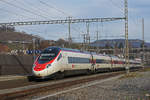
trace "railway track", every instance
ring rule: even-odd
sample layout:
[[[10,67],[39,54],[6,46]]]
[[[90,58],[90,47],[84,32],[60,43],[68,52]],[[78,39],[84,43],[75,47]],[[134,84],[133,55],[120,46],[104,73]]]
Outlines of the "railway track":
[[[110,73],[106,73],[93,75],[87,76],[76,77],[70,78],[59,80],[54,80],[54,82],[52,81],[38,83],[39,84],[30,85],[22,87],[9,89],[4,89],[4,91],[7,91],[0,94],[0,100],[12,100],[16,99],[21,100],[29,98],[33,98],[32,97],[37,95],[38,96],[39,94],[43,94],[48,91],[48,92],[52,92],[62,90],[66,88],[70,88],[69,87],[77,85],[82,84],[93,81],[100,80],[116,76],[122,74],[126,73],[124,72],[114,72]]]
[[[28,98],[33,99],[33,97],[37,96],[37,97],[41,95],[41,96],[46,95],[47,92],[52,94],[56,92],[61,91],[65,89],[67,89],[74,86],[87,83],[90,82],[97,81],[117,76],[125,73],[125,71],[121,71],[119,72],[103,73],[96,74],[92,75],[80,76],[67,78],[59,80],[51,80],[43,82],[28,82],[28,85],[24,86],[17,87],[10,89],[9,88],[1,90],[1,91],[5,91],[2,93],[0,91],[0,100],[13,100],[18,99],[16,100],[30,99]],[[139,70],[141,71],[144,69]]]

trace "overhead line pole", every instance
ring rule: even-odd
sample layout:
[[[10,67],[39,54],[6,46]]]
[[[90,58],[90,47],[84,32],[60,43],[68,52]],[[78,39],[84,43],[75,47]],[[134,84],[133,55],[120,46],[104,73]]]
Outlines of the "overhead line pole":
[[[96,33],[97,43],[99,39],[99,31],[97,29]],[[97,51],[96,49],[97,53],[99,52],[99,48],[97,44]]]
[[[143,48],[143,57],[142,62],[144,68],[145,60],[145,43],[144,39],[145,41],[144,32],[144,18],[142,18],[142,31],[143,43],[142,48],[143,46],[142,50]]]
[[[125,63],[127,64],[125,64],[127,72],[128,74],[129,72],[129,68],[130,70],[129,65],[129,48],[128,35],[128,0],[124,0],[124,4],[125,8],[124,7],[125,13]]]
[[[68,38],[69,46],[72,42],[71,33],[71,17],[68,17],[69,21],[70,20],[68,24],[68,34],[69,32]]]
[[[90,41],[90,31],[89,30],[90,26],[88,21],[86,24],[87,31],[86,38],[86,43],[87,49],[89,49]]]

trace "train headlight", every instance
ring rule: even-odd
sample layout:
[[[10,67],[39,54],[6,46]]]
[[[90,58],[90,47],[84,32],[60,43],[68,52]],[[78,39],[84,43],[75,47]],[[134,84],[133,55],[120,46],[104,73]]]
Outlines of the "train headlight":
[[[33,67],[37,66],[35,65],[37,64],[33,64]]]
[[[47,64],[46,68],[47,67],[48,69],[51,65],[52,64]]]

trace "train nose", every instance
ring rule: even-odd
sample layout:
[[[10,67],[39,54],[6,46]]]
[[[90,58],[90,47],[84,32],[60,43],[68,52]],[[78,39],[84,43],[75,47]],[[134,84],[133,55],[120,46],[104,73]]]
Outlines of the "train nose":
[[[45,73],[41,71],[34,71],[33,69],[33,75],[40,78],[44,76]]]
[[[41,71],[45,69],[47,67],[44,65],[35,65],[33,68],[34,71]]]
[[[34,76],[41,77],[42,77],[42,73],[44,72],[42,72],[46,67],[38,64],[34,64],[33,67],[32,71]]]
[[[51,64],[36,64],[34,66],[33,64],[33,68],[32,71],[34,76],[41,77],[41,78],[48,75],[48,73],[49,67],[53,67],[52,66]]]

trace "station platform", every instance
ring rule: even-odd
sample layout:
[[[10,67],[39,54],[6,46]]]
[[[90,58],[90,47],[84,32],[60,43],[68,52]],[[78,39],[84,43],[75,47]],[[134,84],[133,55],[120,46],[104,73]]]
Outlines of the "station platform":
[[[0,76],[0,81],[5,81],[14,80],[23,79],[27,79],[27,75],[4,75]]]

